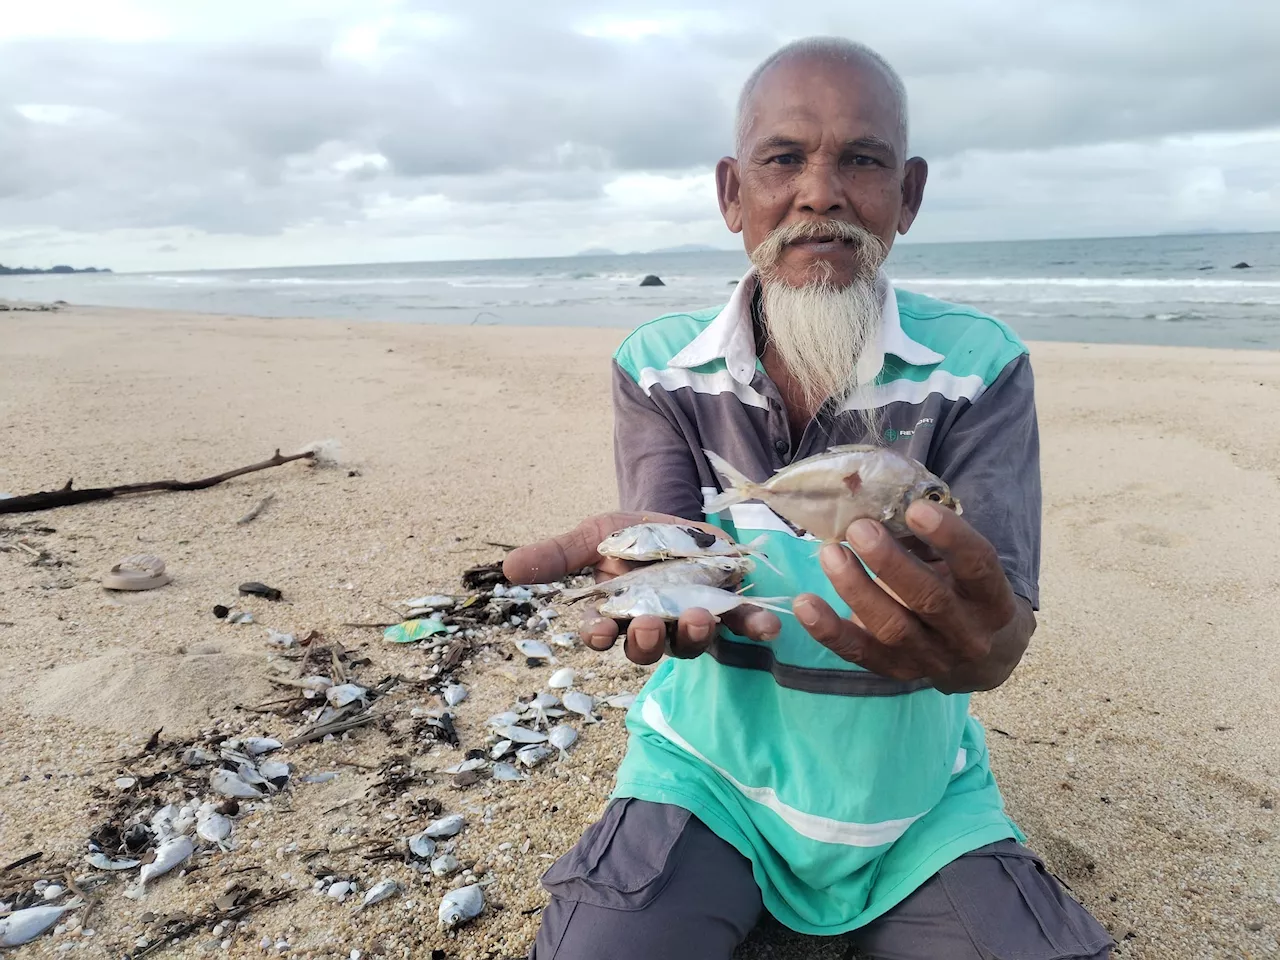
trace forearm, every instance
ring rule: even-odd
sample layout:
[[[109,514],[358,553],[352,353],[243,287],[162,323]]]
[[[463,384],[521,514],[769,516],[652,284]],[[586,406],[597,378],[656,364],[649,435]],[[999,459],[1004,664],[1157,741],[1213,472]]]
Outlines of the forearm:
[[[1036,627],[1036,619],[1029,602],[1021,596],[1016,596],[1016,613],[1012,620],[992,636],[990,651],[983,659],[965,664],[941,678],[934,678],[934,687],[945,694],[969,693],[995,689],[1009,678],[1025,653]]]

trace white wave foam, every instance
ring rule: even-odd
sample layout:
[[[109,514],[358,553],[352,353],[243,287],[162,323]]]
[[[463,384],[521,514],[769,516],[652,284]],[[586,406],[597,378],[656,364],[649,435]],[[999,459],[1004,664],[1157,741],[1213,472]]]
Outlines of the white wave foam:
[[[995,277],[922,277],[918,278],[893,278],[896,285],[907,286],[912,284],[942,286],[969,287],[1013,287],[1052,286],[1088,288],[1117,287],[1122,288],[1183,288],[1280,289],[1280,280],[1225,280],[1201,278],[1131,278]]]

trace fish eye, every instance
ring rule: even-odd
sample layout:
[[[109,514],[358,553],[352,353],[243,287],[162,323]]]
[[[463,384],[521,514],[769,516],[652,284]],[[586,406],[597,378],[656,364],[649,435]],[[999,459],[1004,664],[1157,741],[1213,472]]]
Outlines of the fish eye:
[[[942,503],[944,498],[941,491],[935,489],[930,491],[926,494],[926,498],[931,501],[937,503]]]

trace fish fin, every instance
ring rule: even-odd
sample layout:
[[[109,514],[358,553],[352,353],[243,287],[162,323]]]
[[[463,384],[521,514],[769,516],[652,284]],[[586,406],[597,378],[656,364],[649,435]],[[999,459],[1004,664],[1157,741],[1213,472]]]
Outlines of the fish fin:
[[[768,534],[761,534],[742,547],[742,551],[759,560],[772,571],[779,576],[783,576],[782,571],[770,561],[767,555],[763,550],[763,546],[767,541]]]
[[[603,594],[607,592],[601,589],[601,584],[598,583],[579,588],[562,590],[557,595],[557,599],[567,604],[572,604],[595,595]]]
[[[793,601],[792,597],[781,596],[777,597],[753,597],[747,598],[752,605],[778,613],[782,613],[794,615],[793,609],[783,604],[789,604]]]
[[[714,497],[704,505],[704,513],[708,515],[719,513],[731,506],[750,498],[758,485],[717,454],[704,448],[703,452],[713,468],[729,482],[731,488]]]

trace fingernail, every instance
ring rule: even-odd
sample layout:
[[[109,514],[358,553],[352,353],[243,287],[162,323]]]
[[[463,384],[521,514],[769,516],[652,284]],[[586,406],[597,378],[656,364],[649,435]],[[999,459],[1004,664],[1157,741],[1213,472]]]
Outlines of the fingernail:
[[[828,544],[822,548],[820,555],[820,561],[823,567],[828,570],[838,569],[844,565],[847,561],[847,557],[845,549],[841,546],[837,544]]]
[[[922,501],[915,501],[908,512],[912,525],[922,533],[932,533],[939,527],[943,519],[939,508],[930,503]]]
[[[847,531],[849,542],[857,549],[868,550],[876,545],[880,537],[880,528],[878,524],[868,519],[860,519],[852,524]]]
[[[651,646],[657,644],[662,638],[662,632],[655,628],[647,627],[636,629],[636,641],[646,646]]]
[[[819,612],[814,604],[806,600],[799,600],[794,606],[794,611],[798,619],[806,626],[811,626],[817,623],[819,618]]]
[[[771,629],[760,634],[760,641],[769,642],[776,640],[779,635],[780,631]]]
[[[688,634],[690,639],[696,642],[702,642],[708,639],[711,635],[711,626],[704,624],[692,625],[688,628]]]

